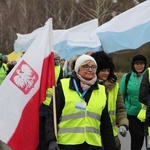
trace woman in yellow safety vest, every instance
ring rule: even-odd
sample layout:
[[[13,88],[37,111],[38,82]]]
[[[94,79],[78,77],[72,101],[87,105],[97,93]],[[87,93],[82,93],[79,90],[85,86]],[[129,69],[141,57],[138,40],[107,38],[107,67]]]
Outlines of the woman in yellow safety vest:
[[[46,125],[47,141],[49,146],[49,150],[82,150],[101,150],[103,142],[105,150],[115,150],[115,143],[113,135],[113,132],[107,108],[106,101],[105,86],[98,84],[96,75],[97,65],[96,61],[91,56],[87,55],[81,55],[76,61],[75,66],[75,70],[69,78],[63,79],[61,80],[60,84],[57,85],[56,90],[56,107],[57,121],[58,135],[56,135],[56,130],[54,130],[55,124],[54,126],[53,120],[55,120],[53,116],[53,104],[51,104],[49,108],[49,112],[46,118]]]
[[[129,122],[127,118],[127,116],[124,103],[123,98],[120,92],[119,91],[119,84],[118,84],[116,75],[114,73],[114,65],[110,56],[103,51],[98,52],[94,53],[91,56],[95,59],[98,65],[97,74],[99,81],[99,83],[105,85],[106,89],[107,97],[108,101],[108,110],[112,125],[114,136],[116,144],[116,150],[120,150],[121,149],[121,145],[120,141],[118,137],[118,131],[124,137],[126,136],[128,128]],[[119,126],[119,131],[118,129]]]

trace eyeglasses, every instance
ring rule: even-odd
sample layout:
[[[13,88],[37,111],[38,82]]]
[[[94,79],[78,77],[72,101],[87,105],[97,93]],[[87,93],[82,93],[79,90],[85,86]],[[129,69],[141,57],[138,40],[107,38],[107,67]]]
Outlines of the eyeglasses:
[[[83,65],[82,68],[84,68],[86,70],[93,69],[91,70],[96,71],[97,70],[97,66],[93,65],[91,66],[87,65]]]

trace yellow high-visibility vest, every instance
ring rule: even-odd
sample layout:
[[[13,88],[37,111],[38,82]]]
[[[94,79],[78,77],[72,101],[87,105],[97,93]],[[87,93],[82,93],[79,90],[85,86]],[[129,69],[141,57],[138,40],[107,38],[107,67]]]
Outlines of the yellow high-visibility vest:
[[[50,104],[53,94],[53,89],[52,88],[48,88],[46,91],[46,98],[43,103],[48,106]],[[60,71],[61,68],[60,65],[56,66],[55,67],[55,82],[56,84],[59,77]]]
[[[1,67],[0,68],[0,86],[1,84],[6,77],[7,75],[8,66],[7,68],[6,64],[3,63]]]
[[[113,128],[113,132],[114,136],[117,136],[118,135],[118,131],[116,123],[116,104],[117,98],[119,87],[118,83],[116,83],[115,87],[111,90],[108,92],[108,110],[111,122]]]
[[[105,88],[103,85],[99,85],[99,89],[93,91],[89,100],[88,104],[82,99],[76,91],[69,89],[69,84],[70,80],[71,79],[67,78],[61,80],[62,88],[64,93],[65,99],[65,105],[62,111],[62,115],[60,119],[60,123],[58,125],[58,135],[57,140],[58,144],[69,145],[74,145],[81,144],[84,142],[88,143],[90,145],[98,146],[102,146],[101,133],[100,134],[101,116],[102,112],[106,105],[106,97]]]
[[[143,103],[142,106],[142,107],[140,111],[137,116],[137,117],[141,122],[145,122],[146,116],[146,107]]]

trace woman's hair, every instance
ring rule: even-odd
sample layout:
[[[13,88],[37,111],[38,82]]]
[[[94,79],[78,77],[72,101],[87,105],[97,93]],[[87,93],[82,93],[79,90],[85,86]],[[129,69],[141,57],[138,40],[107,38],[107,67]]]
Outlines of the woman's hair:
[[[112,61],[112,58],[107,54],[103,51],[98,51],[100,52],[96,52],[90,55],[96,60],[98,66],[97,71],[97,73],[104,69],[110,69],[110,74],[114,74],[114,71],[115,67]]]
[[[69,71],[71,71],[71,73],[74,69],[76,60],[77,60],[79,56],[77,56],[73,58],[69,61]]]

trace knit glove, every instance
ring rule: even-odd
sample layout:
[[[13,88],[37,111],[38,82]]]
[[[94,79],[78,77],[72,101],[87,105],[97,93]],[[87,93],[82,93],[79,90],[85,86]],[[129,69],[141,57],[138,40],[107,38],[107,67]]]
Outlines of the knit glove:
[[[109,91],[114,87],[116,83],[111,83],[110,81],[106,80],[104,83],[105,86],[108,91]]]
[[[60,150],[60,147],[59,149],[58,145],[55,140],[51,141],[50,141],[49,145],[48,150]]]
[[[122,125],[122,126],[119,127],[119,132],[121,136],[125,137],[127,133],[127,131],[126,127]]]

